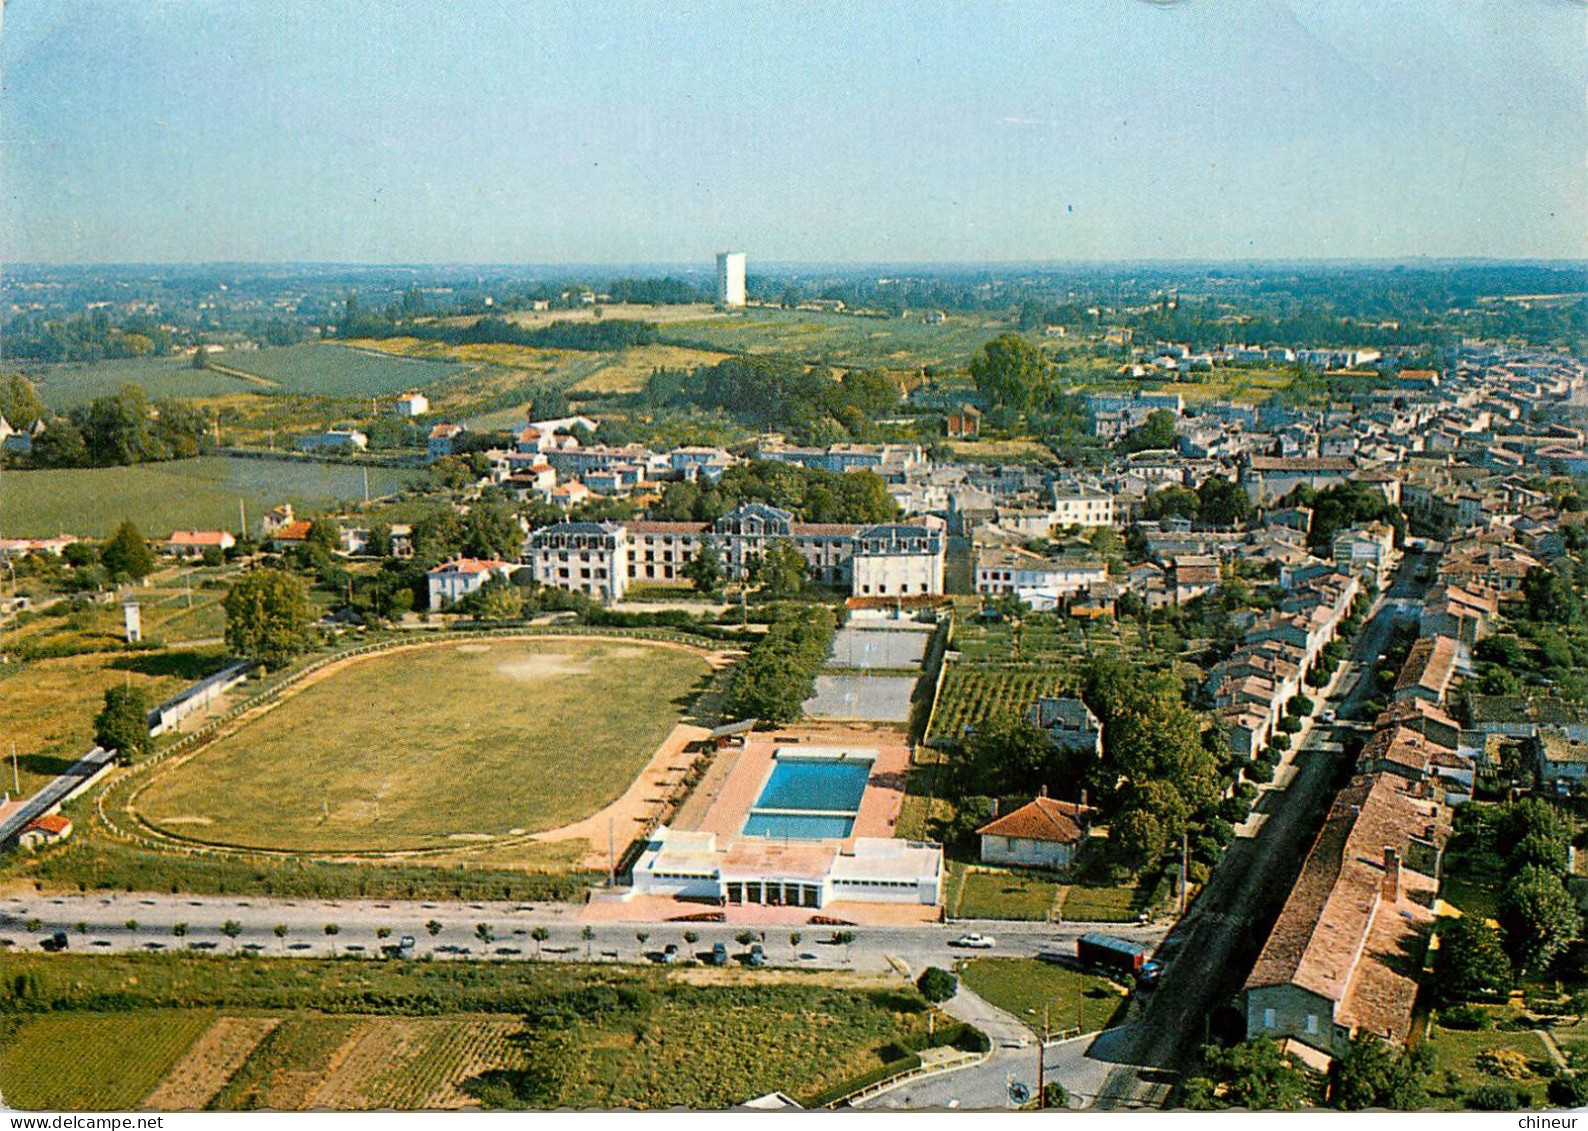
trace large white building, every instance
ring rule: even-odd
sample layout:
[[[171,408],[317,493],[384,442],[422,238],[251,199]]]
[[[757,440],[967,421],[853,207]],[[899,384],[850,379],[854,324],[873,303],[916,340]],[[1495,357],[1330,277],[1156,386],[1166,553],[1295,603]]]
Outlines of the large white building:
[[[652,835],[631,873],[633,894],[719,900],[726,905],[756,904],[820,909],[835,901],[932,905],[940,902],[944,865],[941,845],[890,838],[858,837],[849,842],[786,841],[754,836],[723,838],[712,832],[674,830],[661,825]]]
[[[1017,547],[998,547],[981,550],[976,558],[975,585],[977,593],[989,596],[1015,595],[1025,601],[1029,593],[1050,593],[1061,597],[1081,592],[1108,581],[1107,564],[1101,557],[1045,557]]]
[[[606,602],[623,598],[629,577],[629,535],[624,527],[615,523],[561,522],[540,528],[531,533],[525,548],[525,560],[535,580],[543,585],[581,592]]]
[[[790,512],[761,503],[743,504],[711,523],[637,521],[621,526],[612,524],[566,523],[536,531],[530,538],[525,559],[539,582],[604,595],[580,583],[596,579],[575,573],[563,576],[562,565],[607,570],[606,581],[621,568],[625,582],[616,586],[611,600],[621,597],[628,581],[682,583],[686,579],[684,568],[708,541],[716,547],[728,578],[742,580],[772,543],[783,539],[792,543],[804,558],[810,579],[820,584],[849,588],[852,596],[876,598],[939,596],[944,592],[945,533],[935,519],[913,524],[817,524],[796,522]],[[569,551],[559,539],[576,528],[588,535],[594,529],[604,530],[600,552],[584,538],[578,552],[596,554],[602,561],[564,563],[559,555]]]
[[[716,298],[719,305],[727,307],[742,307],[746,305],[746,252],[724,252],[717,255],[717,277]]]
[[[428,572],[429,607],[433,611],[444,609],[480,589],[493,577],[509,578],[516,566],[511,563],[460,557],[443,563]]]

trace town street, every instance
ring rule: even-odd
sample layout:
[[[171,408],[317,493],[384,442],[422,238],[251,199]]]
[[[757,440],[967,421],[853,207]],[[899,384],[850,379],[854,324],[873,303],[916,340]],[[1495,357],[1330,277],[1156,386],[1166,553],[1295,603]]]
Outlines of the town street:
[[[1297,736],[1296,770],[1286,789],[1265,793],[1271,808],[1256,838],[1235,840],[1191,909],[1165,941],[1160,953],[1167,967],[1146,1009],[1130,1024],[1101,1034],[1091,1045],[1087,1057],[1116,1065],[1093,1102],[1103,1108],[1156,1106],[1165,1100],[1177,1074],[1207,1036],[1210,1017],[1238,991],[1248,971],[1255,931],[1264,929],[1258,918],[1275,885],[1289,884],[1316,832],[1317,815],[1330,794],[1337,769],[1338,746],[1322,732],[1333,728],[1309,725]],[[1418,580],[1421,556],[1407,553],[1390,589],[1377,601],[1352,650],[1333,701],[1341,718],[1349,718],[1371,691],[1373,664],[1387,646],[1397,615],[1421,598],[1427,584]]]

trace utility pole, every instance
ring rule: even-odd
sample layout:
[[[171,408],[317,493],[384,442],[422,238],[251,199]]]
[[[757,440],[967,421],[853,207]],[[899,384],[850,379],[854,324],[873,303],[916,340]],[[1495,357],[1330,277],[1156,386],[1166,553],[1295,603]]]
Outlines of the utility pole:
[[[1182,855],[1180,873],[1179,911],[1183,917],[1186,909],[1188,878],[1188,831],[1182,831]]]
[[[1039,1042],[1039,1068],[1037,1076],[1038,1110],[1046,1109],[1045,1072],[1045,1053],[1050,1034],[1050,1025],[1049,1006],[1046,1002],[1044,1006],[1042,1038]]]
[[[609,814],[609,889],[615,888],[615,818]]]

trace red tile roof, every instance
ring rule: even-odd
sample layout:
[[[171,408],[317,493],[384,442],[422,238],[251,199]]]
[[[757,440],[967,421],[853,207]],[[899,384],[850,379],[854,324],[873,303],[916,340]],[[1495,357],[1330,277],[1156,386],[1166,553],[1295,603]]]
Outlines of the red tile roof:
[[[53,836],[63,836],[69,834],[72,829],[72,822],[67,818],[58,814],[48,814],[34,819],[27,824],[22,831],[40,831]]]
[[[977,830],[979,834],[989,834],[1010,838],[1074,844],[1079,842],[1084,834],[1081,822],[1091,810],[1073,803],[1039,796],[1029,803],[993,821]]]

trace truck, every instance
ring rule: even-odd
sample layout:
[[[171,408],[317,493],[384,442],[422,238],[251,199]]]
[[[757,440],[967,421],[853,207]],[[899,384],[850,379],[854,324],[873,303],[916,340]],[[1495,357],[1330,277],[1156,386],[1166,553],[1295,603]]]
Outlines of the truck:
[[[1147,951],[1145,947],[1121,938],[1100,933],[1093,932],[1081,936],[1077,941],[1077,957],[1083,969],[1098,969],[1106,972],[1130,974],[1139,977],[1147,963]]]

